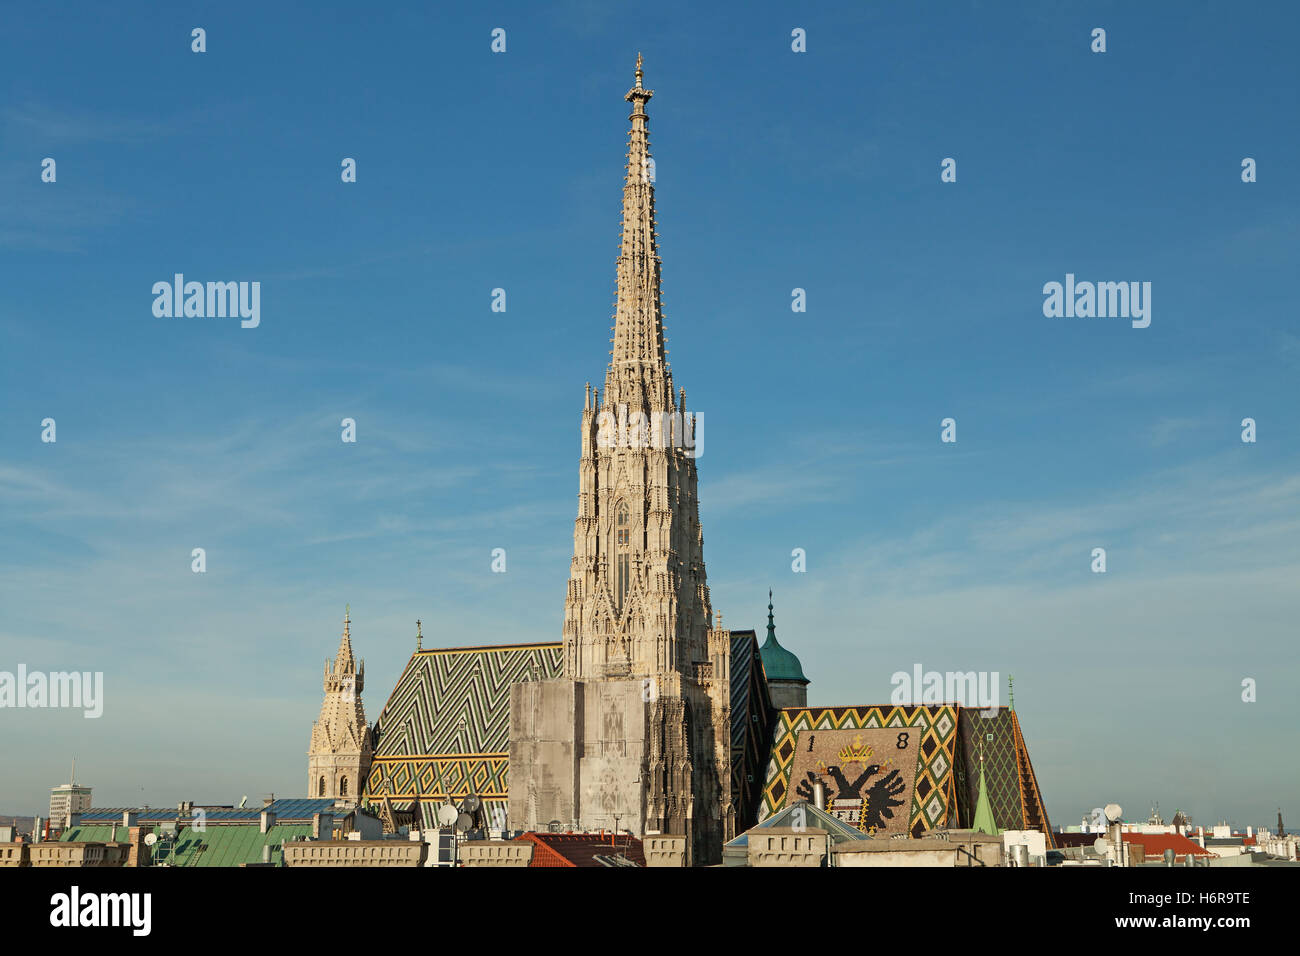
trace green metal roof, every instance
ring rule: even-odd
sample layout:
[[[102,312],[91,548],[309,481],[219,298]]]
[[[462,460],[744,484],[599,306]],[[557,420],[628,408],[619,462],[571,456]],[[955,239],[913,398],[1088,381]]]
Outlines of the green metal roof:
[[[262,862],[262,847],[271,846],[270,863],[281,866],[283,859],[282,844],[300,837],[310,837],[312,825],[276,825],[263,834],[258,824],[237,824],[232,825],[210,825],[202,832],[187,826],[181,828],[174,848],[160,843],[153,847],[152,859],[155,865],[214,867],[231,867]],[[127,842],[127,828],[119,824],[80,826],[66,830],[59,839],[65,842]],[[157,827],[141,827],[146,832],[157,831]]]
[[[760,650],[764,671],[768,681],[797,681],[805,684],[809,683],[802,670],[801,664],[797,656],[779,644],[776,637],[772,611],[771,592],[769,594],[767,637]]]
[[[60,836],[60,842],[127,842],[127,828],[117,824],[81,825],[64,830]]]

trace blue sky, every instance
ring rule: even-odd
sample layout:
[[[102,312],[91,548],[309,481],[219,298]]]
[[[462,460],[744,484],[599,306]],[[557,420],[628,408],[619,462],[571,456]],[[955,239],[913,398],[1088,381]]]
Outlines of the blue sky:
[[[1300,812],[1295,746],[1300,503],[1295,264],[1299,249],[1294,8],[1213,4],[847,4],[811,13],[773,3],[723,11],[586,2],[457,7],[324,5],[309,17],[241,3],[126,9],[11,6],[0,39],[0,607],[0,670],[104,670],[105,714],[0,710],[0,813],[42,812],[73,755],[99,806],[301,793],[322,662],[334,652],[348,601],[372,720],[413,648],[416,617],[430,646],[559,639],[572,538],[582,386],[604,378],[633,59],[645,53],[672,373],[706,423],[700,509],[713,602],[730,626],[762,628],[771,586],[781,641],[802,656],[813,704],[886,703],[895,670],[985,670],[1016,674],[1016,702],[1053,823],[1066,824],[1112,799],[1142,817],[1151,805],[1257,825]],[[151,287],[179,272],[196,281],[259,280],[262,321],[154,318]],[[1152,282],[1152,322],[1044,317],[1042,286],[1065,278]],[[357,419],[358,443],[340,442],[341,418]],[[1107,548],[1107,574],[1089,571],[1093,547]],[[1107,53],[1090,53],[1090,30],[1107,29]],[[340,182],[342,157],[357,159],[358,182]],[[190,52],[192,27],[207,29],[207,53]],[[190,573],[192,548],[207,549],[207,573]],[[1242,157],[1257,159],[1258,183],[1241,182]],[[1257,419],[1259,442],[1240,441],[1242,418]],[[938,441],[946,416],[957,419],[957,444]],[[957,183],[939,182],[943,158],[957,159]],[[39,441],[44,417],[57,419],[57,444]],[[489,51],[492,28],[507,30],[507,53]],[[807,313],[790,311],[792,288],[807,289]],[[495,547],[507,549],[508,573],[490,573]],[[39,181],[45,156],[57,160],[57,183]],[[807,53],[790,51],[793,28],[807,30]],[[489,311],[495,287],[507,289],[507,312]],[[1242,679],[1258,680],[1257,702],[1241,701]],[[790,570],[795,547],[807,550],[807,573]]]

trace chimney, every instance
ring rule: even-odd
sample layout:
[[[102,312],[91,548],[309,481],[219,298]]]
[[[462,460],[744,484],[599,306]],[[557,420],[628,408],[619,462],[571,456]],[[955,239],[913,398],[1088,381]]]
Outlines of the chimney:
[[[149,866],[151,852],[149,846],[145,844],[144,838],[149,828],[144,828],[133,826],[128,831],[129,848],[127,866],[132,867]]]
[[[132,811],[128,810],[123,812],[122,823],[123,826],[129,829],[137,827],[138,819],[138,815]]]
[[[276,816],[275,812],[265,808],[260,815],[260,832],[264,834],[269,832],[276,822]]]
[[[333,822],[333,817],[332,813],[325,812],[314,814],[312,818],[312,833],[313,839],[322,840],[329,840],[332,838]]]
[[[818,781],[812,784],[813,806],[820,810],[825,810],[825,786],[822,782]]]
[[[70,812],[67,816],[67,825],[69,829],[80,825],[81,815],[79,812]]]

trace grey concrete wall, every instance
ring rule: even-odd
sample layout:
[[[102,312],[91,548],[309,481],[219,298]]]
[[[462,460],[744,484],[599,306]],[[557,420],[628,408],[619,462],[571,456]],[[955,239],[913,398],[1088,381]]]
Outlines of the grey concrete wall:
[[[581,683],[569,681],[530,681],[511,686],[511,723],[509,757],[509,820],[512,827],[530,830],[545,830],[552,820],[558,820],[567,827],[580,817],[578,762],[582,747],[583,717],[583,691]]]
[[[776,708],[807,707],[807,686],[798,682],[776,681],[769,681],[769,690],[773,704]]]
[[[584,746],[579,762],[581,805],[579,820],[582,828],[630,830],[637,837],[642,836],[645,817],[643,771],[647,739],[647,707],[641,681],[588,682],[584,686]]]

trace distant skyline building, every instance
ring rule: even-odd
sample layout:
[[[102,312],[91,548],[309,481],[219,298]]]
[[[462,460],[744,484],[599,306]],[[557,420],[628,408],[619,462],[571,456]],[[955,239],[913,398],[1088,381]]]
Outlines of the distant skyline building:
[[[78,785],[75,780],[75,759],[72,764],[69,783],[56,786],[50,791],[49,817],[50,825],[60,827],[69,825],[69,815],[79,814],[92,808],[92,787]]]

